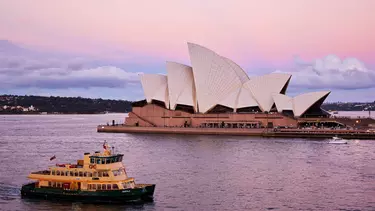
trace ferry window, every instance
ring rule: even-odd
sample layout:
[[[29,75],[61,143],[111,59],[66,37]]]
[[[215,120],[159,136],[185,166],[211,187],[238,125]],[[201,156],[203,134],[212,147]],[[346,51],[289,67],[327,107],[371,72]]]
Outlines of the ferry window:
[[[97,186],[98,191],[99,190],[101,190],[101,185],[99,183]]]
[[[80,171],[79,173],[79,177],[83,177],[83,172]]]
[[[51,182],[51,187],[55,187],[56,185],[56,183],[55,182]]]
[[[88,177],[92,177],[92,173],[90,172],[88,172]]]
[[[65,176],[64,172],[65,173],[66,172],[62,171],[61,172],[61,176]]]
[[[88,189],[91,189],[91,184],[88,184]]]
[[[103,176],[103,172],[99,172],[99,177],[102,177]]]
[[[117,176],[117,170],[114,170],[112,171],[114,176]]]
[[[78,172],[74,172],[74,174],[77,178],[78,176]]]
[[[93,175],[93,177],[98,177],[98,172],[94,172]]]
[[[118,157],[117,156],[113,158],[115,163],[116,162],[118,161]]]
[[[92,189],[94,189],[95,190],[97,186],[96,184],[92,184]]]
[[[124,182],[123,181],[122,186],[125,188],[123,189],[128,189],[128,183]]]
[[[60,176],[60,171],[56,171],[56,175],[59,176]]]
[[[134,188],[134,186],[133,182],[127,182],[123,183],[124,188],[128,189],[129,188]]]
[[[52,182],[50,180],[48,183],[49,188],[50,187],[52,187]]]
[[[97,164],[101,164],[101,159],[99,158],[97,158],[96,161]]]
[[[103,172],[103,177],[109,177],[108,172]]]
[[[55,175],[55,170],[52,170],[52,175]]]
[[[106,163],[109,164],[111,163],[111,158],[106,158]]]
[[[94,158],[90,158],[90,163],[95,163],[95,159]]]
[[[111,163],[115,163],[115,157],[110,158],[111,160],[110,161]]]
[[[72,171],[70,171],[70,176],[74,176],[74,172]]]
[[[110,190],[112,186],[111,184],[107,184],[107,190]]]
[[[67,176],[69,176],[69,171],[66,171],[65,174]]]
[[[106,190],[106,184],[102,184],[102,189],[105,190]]]
[[[112,187],[112,189],[118,189],[118,185],[117,184],[113,184]]]

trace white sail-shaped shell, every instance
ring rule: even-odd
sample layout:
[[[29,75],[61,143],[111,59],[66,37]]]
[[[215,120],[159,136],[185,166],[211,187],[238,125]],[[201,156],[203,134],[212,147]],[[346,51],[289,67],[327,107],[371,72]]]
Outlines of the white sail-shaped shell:
[[[191,106],[196,107],[195,92],[195,88],[193,75],[192,68],[189,66],[181,64],[174,62],[167,62],[166,66],[168,79],[168,85],[170,105],[172,110],[174,110],[177,104],[187,105]]]
[[[228,62],[228,60],[219,55],[212,51],[202,46],[196,44],[188,43],[189,52],[194,76],[194,80],[196,89],[196,93],[199,110],[199,112],[205,113],[226,98],[233,92],[239,89],[242,85],[241,79],[238,76],[233,64]]]
[[[306,93],[299,95],[293,98],[293,108],[294,116],[299,117],[303,115],[310,107],[319,101],[323,98],[326,98],[330,93],[330,91],[317,91],[319,92],[314,92]]]
[[[284,110],[293,110],[293,98],[290,97],[283,94],[274,94],[273,97],[278,112],[282,112]]]
[[[272,73],[266,75],[253,77],[247,82],[244,84],[246,88],[248,88],[251,92],[254,98],[257,102],[259,106],[260,109],[265,112],[266,111],[270,111],[274,103],[273,97],[273,94],[278,94],[282,92],[284,87],[286,86],[291,76],[292,75],[286,74],[276,73]]]
[[[139,77],[141,77],[141,82],[147,102],[150,103],[154,100],[158,100],[164,102],[168,109],[169,101],[167,77],[168,76],[157,74],[143,74]]]

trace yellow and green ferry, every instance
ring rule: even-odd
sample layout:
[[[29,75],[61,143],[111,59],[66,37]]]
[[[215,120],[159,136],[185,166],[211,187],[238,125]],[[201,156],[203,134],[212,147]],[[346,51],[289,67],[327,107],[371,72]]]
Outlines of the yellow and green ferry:
[[[21,197],[52,199],[95,202],[115,202],[146,201],[152,201],[155,188],[155,184],[136,184],[134,178],[129,177],[122,162],[123,154],[114,154],[106,142],[103,144],[104,152],[97,151],[93,154],[88,153],[84,153],[83,160],[77,160],[77,163],[71,164],[57,164],[45,170],[31,173],[28,178],[34,180],[34,182],[21,186]]]

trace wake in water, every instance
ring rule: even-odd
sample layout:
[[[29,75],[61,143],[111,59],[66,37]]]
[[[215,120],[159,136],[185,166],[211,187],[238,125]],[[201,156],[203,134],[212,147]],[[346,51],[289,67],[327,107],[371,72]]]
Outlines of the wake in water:
[[[20,197],[20,188],[18,187],[3,183],[0,183],[0,204],[3,204],[7,201],[11,201],[16,199]]]

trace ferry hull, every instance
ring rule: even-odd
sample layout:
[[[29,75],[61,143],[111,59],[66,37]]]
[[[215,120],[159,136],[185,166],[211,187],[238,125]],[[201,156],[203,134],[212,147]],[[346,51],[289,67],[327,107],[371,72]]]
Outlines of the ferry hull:
[[[26,185],[22,186],[21,193],[22,198],[39,198],[53,200],[62,200],[77,201],[93,203],[124,203],[138,201],[153,201],[153,196],[155,188],[155,184],[144,185],[144,187],[131,189],[119,190],[79,191],[81,190],[65,190],[58,188],[48,188],[50,187],[36,188],[35,183],[31,183]]]

